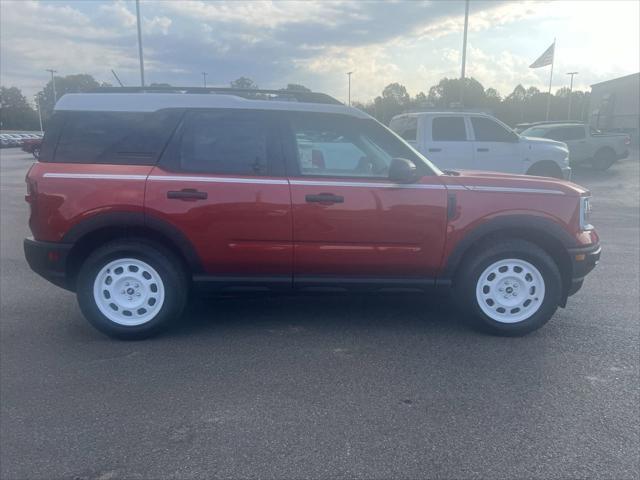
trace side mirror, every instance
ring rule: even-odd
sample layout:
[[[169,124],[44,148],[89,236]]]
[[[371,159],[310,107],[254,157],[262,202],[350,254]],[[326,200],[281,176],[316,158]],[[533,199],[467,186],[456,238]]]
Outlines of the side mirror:
[[[412,183],[419,179],[416,165],[412,162],[403,158],[393,158],[389,167],[388,178],[392,181],[399,183]]]

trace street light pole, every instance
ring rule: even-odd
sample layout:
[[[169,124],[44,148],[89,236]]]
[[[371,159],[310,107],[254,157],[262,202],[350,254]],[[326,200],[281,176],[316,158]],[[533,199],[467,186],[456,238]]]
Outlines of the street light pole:
[[[203,80],[203,84],[206,89],[207,86],[206,80],[207,74],[207,72],[202,72]]]
[[[53,69],[46,69],[46,71],[50,72],[51,76],[52,86],[53,90],[54,102],[54,106],[57,101],[57,95],[55,82],[54,73],[57,73],[57,71]]]
[[[572,89],[574,76],[578,74],[580,72],[569,72],[566,74],[571,76],[570,83],[569,101],[568,108],[568,120],[571,120],[571,116],[572,98]]]
[[[348,106],[351,106],[351,76],[353,72],[351,71],[349,72],[347,72],[348,80]]]
[[[464,23],[463,42],[462,57],[460,89],[460,103],[462,107],[464,100],[465,78],[466,59],[467,41],[468,27],[469,7],[470,1],[466,0],[465,5],[465,18]]]
[[[43,132],[43,128],[41,112],[37,94],[34,97],[37,108],[39,120],[40,130],[40,132]]]
[[[143,52],[141,30],[141,24],[140,9],[139,0],[136,0],[137,29],[138,40],[139,60],[140,68],[141,86],[144,87],[145,85],[144,71]]]

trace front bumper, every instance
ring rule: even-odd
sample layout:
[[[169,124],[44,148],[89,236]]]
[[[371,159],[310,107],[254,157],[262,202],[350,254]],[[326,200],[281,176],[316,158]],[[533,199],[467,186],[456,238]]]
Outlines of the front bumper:
[[[591,272],[599,262],[601,255],[601,248],[598,242],[596,244],[585,247],[573,248],[569,249],[572,265],[572,273],[571,286],[568,295],[572,295],[579,291],[587,274]]]
[[[26,260],[32,270],[55,285],[69,289],[66,272],[67,258],[73,244],[58,243],[37,241],[30,237],[25,239],[23,244]]]

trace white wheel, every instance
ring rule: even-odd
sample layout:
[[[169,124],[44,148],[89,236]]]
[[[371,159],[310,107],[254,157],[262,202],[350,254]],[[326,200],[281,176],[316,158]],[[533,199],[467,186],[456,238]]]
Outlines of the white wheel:
[[[165,288],[161,277],[154,268],[140,259],[128,258],[123,258],[109,262],[96,275],[93,287],[93,295],[95,303],[102,314],[114,323],[124,326],[136,326],[144,324],[150,321],[160,312],[165,300]]]
[[[476,286],[476,299],[479,307],[489,318],[500,323],[511,324],[525,321],[537,312],[542,305],[545,297],[545,283],[542,275],[538,269],[529,262],[519,259],[502,259],[488,266],[479,277]]]

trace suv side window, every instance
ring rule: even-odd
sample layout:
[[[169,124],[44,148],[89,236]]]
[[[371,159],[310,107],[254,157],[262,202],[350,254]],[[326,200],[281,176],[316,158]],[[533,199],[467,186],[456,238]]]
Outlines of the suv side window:
[[[171,133],[183,112],[179,110],[167,110],[155,112],[67,112],[52,124],[54,130],[61,129],[55,150],[54,162],[79,163],[127,164],[151,165],[155,164]],[[49,145],[46,146],[45,159],[50,157]],[[47,127],[47,144],[51,133]]]
[[[467,139],[464,117],[449,116],[444,117],[435,117],[432,121],[432,141],[466,141]]]
[[[425,165],[407,145],[373,120],[354,118],[340,115],[289,112],[287,116],[294,145],[292,154],[296,164],[294,168],[303,176],[342,177],[387,178],[389,165],[394,157],[408,158],[419,166]]]
[[[498,123],[488,118],[480,117],[473,117],[472,115],[471,120],[475,135],[475,140],[481,142],[515,142],[518,138],[514,132],[508,130]]]
[[[178,170],[188,172],[257,176],[269,174],[275,151],[273,130],[264,116],[252,111],[226,110],[195,110],[186,113],[175,154]]]

